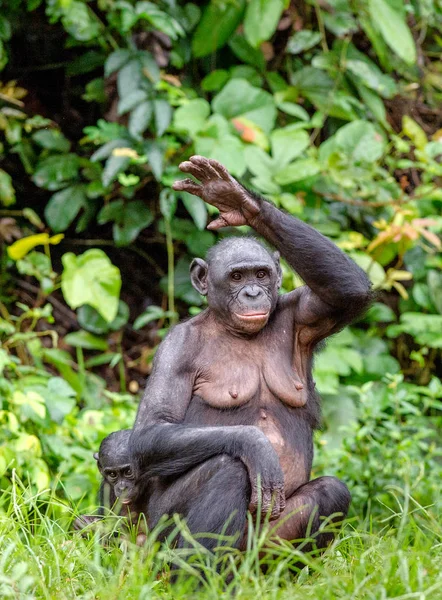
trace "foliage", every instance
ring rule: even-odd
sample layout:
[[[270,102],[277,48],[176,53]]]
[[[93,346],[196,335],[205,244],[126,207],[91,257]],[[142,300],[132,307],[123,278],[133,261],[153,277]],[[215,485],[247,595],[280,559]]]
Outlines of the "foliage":
[[[281,549],[274,573],[265,583],[251,557],[235,576],[244,597],[360,597],[363,589],[373,597],[433,597],[440,584],[440,530],[435,519],[441,506],[436,484],[440,479],[442,292],[441,216],[442,138],[441,5],[434,0],[339,0],[292,2],[285,0],[208,0],[204,2],[124,0],[0,0],[0,431],[0,477],[6,500],[1,512],[0,536],[12,536],[0,565],[1,594],[63,596],[67,579],[74,594],[143,596],[171,594],[165,579],[156,579],[165,549],[137,554],[130,545],[102,549],[96,536],[86,540],[61,532],[70,519],[60,516],[60,500],[72,499],[81,508],[94,506],[98,479],[92,453],[107,432],[130,425],[157,343],[179,316],[196,314],[205,304],[189,283],[188,268],[192,257],[203,255],[219,236],[204,229],[213,210],[198,198],[170,189],[180,162],[195,152],[221,161],[242,181],[282,208],[326,234],[367,272],[377,293],[376,302],[361,321],[334,337],[316,358],[315,378],[323,399],[325,429],[317,435],[318,457],[314,474],[336,473],[352,487],[354,515],[365,516],[328,555],[323,568],[313,560],[295,583],[282,572],[300,558]],[[302,283],[283,261],[283,291],[290,291]],[[212,570],[204,593],[219,597],[220,577]],[[33,541],[25,514],[39,514],[38,527],[32,519]],[[62,560],[55,559],[50,546],[62,549]],[[128,561],[141,566],[128,575]],[[377,575],[382,568],[388,571],[382,582]],[[50,502],[42,490],[52,487]]]

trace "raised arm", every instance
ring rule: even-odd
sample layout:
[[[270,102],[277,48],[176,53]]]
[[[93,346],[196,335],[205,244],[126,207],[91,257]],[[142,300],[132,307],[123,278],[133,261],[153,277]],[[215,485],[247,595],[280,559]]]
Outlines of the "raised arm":
[[[288,301],[292,300],[296,313],[296,322],[314,327],[329,319],[326,329],[322,327],[322,337],[351,321],[366,309],[371,300],[370,283],[365,273],[352,260],[327,238],[305,223],[283,212],[259,196],[249,191],[236,181],[219,162],[199,156],[195,156],[180,165],[180,169],[191,174],[200,180],[200,185],[189,179],[178,181],[174,184],[174,189],[187,191],[200,197],[220,210],[220,216],[207,227],[211,229],[217,229],[224,226],[249,225],[275,247],[305,282],[307,286],[288,295]]]
[[[264,434],[255,426],[199,427],[183,424],[186,411],[191,400],[194,375],[191,356],[192,350],[197,352],[197,340],[190,340],[186,332],[188,325],[185,323],[176,327],[161,344],[154,361],[154,367],[138,411],[129,445],[137,477],[168,476],[178,476],[211,457],[224,454],[240,459],[248,469],[252,491],[249,510],[256,511],[259,503],[259,479],[261,488],[263,514],[272,507],[272,517],[276,518],[284,508],[284,479],[277,454]]]

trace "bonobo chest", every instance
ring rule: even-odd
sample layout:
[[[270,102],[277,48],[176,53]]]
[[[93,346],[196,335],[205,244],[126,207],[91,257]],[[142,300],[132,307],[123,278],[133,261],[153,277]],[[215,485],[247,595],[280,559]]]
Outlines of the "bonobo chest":
[[[205,338],[203,347],[196,361],[196,366],[193,393],[203,399],[210,406],[221,409],[239,407],[251,401],[264,405],[278,400],[292,407],[304,406],[307,400],[306,382],[302,381],[295,365],[293,333],[284,328],[279,328],[278,333],[263,330],[258,336],[248,339],[234,337],[228,334],[222,334]]]

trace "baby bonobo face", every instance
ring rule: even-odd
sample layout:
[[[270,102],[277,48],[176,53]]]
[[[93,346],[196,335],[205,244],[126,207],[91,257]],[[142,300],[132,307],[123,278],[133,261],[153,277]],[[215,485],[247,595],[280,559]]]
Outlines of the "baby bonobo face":
[[[131,430],[122,430],[113,433],[104,439],[100,446],[99,452],[93,455],[97,461],[97,465],[104,479],[112,488],[116,497],[125,505],[135,501],[139,492],[136,482],[134,470],[131,464],[128,448],[128,444]]]

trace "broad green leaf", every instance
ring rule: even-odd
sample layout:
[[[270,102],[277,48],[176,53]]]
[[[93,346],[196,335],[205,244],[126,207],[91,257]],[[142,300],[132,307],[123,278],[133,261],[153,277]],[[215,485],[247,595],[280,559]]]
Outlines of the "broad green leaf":
[[[102,175],[102,180],[103,186],[107,187],[109,185],[117,178],[118,174],[125,170],[130,163],[130,157],[126,156],[118,156],[112,155],[107,159]]]
[[[120,300],[118,306],[118,312],[114,320],[110,323],[104,320],[97,310],[91,306],[87,305],[84,305],[78,308],[77,312],[78,322],[82,328],[96,335],[102,335],[106,334],[110,331],[117,331],[123,327],[129,321],[129,307],[124,301]]]
[[[65,336],[64,340],[67,344],[72,346],[90,350],[94,350],[103,351],[107,350],[108,345],[106,340],[91,333],[83,330],[81,330],[74,332],[70,333]]]
[[[147,91],[139,89],[135,89],[130,93],[124,96],[120,100],[118,104],[118,114],[122,115],[134,109],[139,104],[147,99]]]
[[[77,177],[79,169],[79,158],[77,154],[59,154],[54,156],[50,156],[40,161],[37,166],[33,176],[33,180],[36,185],[50,191],[55,191],[64,187]]]
[[[284,101],[276,101],[277,108],[283,112],[290,115],[300,119],[304,121],[309,121],[309,114],[304,108],[299,105],[292,102]]]
[[[242,61],[257,68],[260,71],[264,71],[266,63],[262,51],[259,49],[252,47],[242,35],[236,34],[229,40],[229,46],[236,56]]]
[[[272,156],[276,164],[283,166],[287,164],[302,154],[302,153],[310,144],[309,136],[305,130],[298,129],[288,126],[288,127],[274,130],[271,135]]]
[[[402,121],[402,126],[404,134],[411,139],[416,148],[423,150],[427,144],[428,140],[426,135],[423,129],[419,126],[417,122],[407,115],[404,115]]]
[[[298,54],[313,47],[321,41],[321,33],[318,31],[304,30],[300,30],[295,33],[290,39],[287,46],[287,52],[291,54]]]
[[[49,226],[56,232],[65,231],[73,221],[81,209],[85,207],[87,203],[84,187],[83,185],[75,185],[64,189],[54,194],[49,201],[45,208],[45,217]]]
[[[62,377],[51,377],[46,386],[41,389],[41,393],[45,400],[47,409],[51,420],[57,423],[62,423],[65,417],[72,412],[76,405],[76,392]]]
[[[385,142],[383,137],[371,123],[361,120],[357,120],[340,128],[335,135],[336,143],[340,151],[346,155],[348,159],[354,162],[373,162],[379,159],[384,152]]]
[[[138,237],[139,233],[153,222],[154,216],[150,210],[142,200],[138,200],[126,203],[124,205],[121,221],[114,224],[113,231],[114,240],[117,246],[124,246],[130,244]]]
[[[107,256],[102,250],[92,249],[79,256],[69,253],[64,254],[62,258],[63,267],[62,280],[62,289],[64,297],[69,306],[74,309],[84,304],[88,304],[94,307],[103,317],[108,322],[113,321],[117,315],[119,296],[121,285],[121,277],[119,269],[112,264]]]
[[[130,133],[134,138],[138,139],[142,139],[142,134],[147,128],[151,120],[153,112],[153,105],[151,101],[144,101],[135,108],[130,114],[128,128]]]
[[[167,317],[172,313],[165,311],[159,306],[151,305],[141,314],[135,319],[133,326],[136,331],[153,321],[162,319]]]
[[[270,178],[272,177],[272,173],[278,165],[275,162],[263,149],[249,144],[245,149],[245,157],[247,168],[255,175],[259,177],[265,177]]]
[[[268,40],[272,36],[276,29],[282,12],[284,8],[284,0],[250,0],[247,6],[244,22],[244,31],[247,39],[253,47],[257,47],[263,42]]]
[[[65,153],[69,151],[70,147],[70,142],[59,130],[55,129],[48,129],[44,130],[40,130],[33,134],[33,140],[42,147],[51,150],[57,151],[61,153]]]
[[[164,188],[160,193],[160,209],[163,216],[167,221],[171,221],[175,214],[177,203],[177,197],[174,191]]]
[[[276,172],[274,178],[277,183],[281,185],[286,185],[297,182],[320,173],[320,164],[314,159],[309,158],[307,159],[302,159],[294,162]]]
[[[140,62],[137,58],[133,58],[124,65],[118,73],[117,80],[118,97],[121,99],[137,90],[140,89],[143,79],[143,75]]]
[[[219,137],[205,137],[199,136],[195,138],[195,147],[196,153],[217,160],[226,166],[227,169],[234,175],[239,177],[243,175],[245,170],[244,147],[240,140],[234,135],[224,134]]]
[[[0,203],[4,206],[9,206],[15,203],[16,200],[14,188],[12,184],[12,180],[11,176],[2,169],[0,169]]]
[[[379,30],[387,45],[403,60],[410,65],[416,63],[416,50],[414,41],[411,32],[407,25],[404,10],[397,10],[397,4],[393,7],[389,0],[369,0],[369,10],[372,21]]]
[[[218,69],[208,74],[201,82],[201,86],[204,91],[219,91],[226,83],[230,77],[229,72],[223,69]]]
[[[173,110],[171,106],[167,100],[154,100],[154,112],[156,133],[158,137],[161,137],[166,130],[168,128],[172,118]]]
[[[246,4],[245,0],[236,0],[233,2],[220,2],[217,0],[211,0],[208,5],[204,8],[203,14],[192,39],[192,47],[193,53],[196,58],[202,57],[212,53],[223,46],[227,42],[238,26],[241,20],[244,10]]]
[[[428,271],[427,278],[428,286],[431,298],[438,312],[442,315],[442,272],[432,269]],[[442,331],[441,334],[442,337]]]
[[[273,98],[268,92],[254,87],[247,81],[243,79],[231,79],[218,95],[214,99],[212,103],[214,112],[222,115],[228,119],[232,119],[236,117],[242,117],[247,119],[259,126],[262,130],[268,134],[272,130],[276,116],[276,109]]]
[[[63,12],[62,21],[65,30],[75,39],[82,42],[86,42],[92,40],[100,35],[102,27],[101,23],[92,10],[84,3],[77,0],[72,0],[68,3],[65,3]]]
[[[366,253],[358,251],[349,253],[349,255],[367,274],[369,278],[375,289],[379,288],[385,280],[386,276],[385,272],[383,268],[379,263],[375,261]]]
[[[173,124],[175,129],[185,131],[193,136],[203,128],[210,113],[210,104],[205,100],[200,98],[192,100],[175,110]]]
[[[112,153],[114,149],[119,148],[126,148],[130,146],[129,140],[118,138],[105,143],[97,150],[92,154],[91,159],[93,162],[102,160],[109,157]]]
[[[203,200],[196,196],[181,191],[179,195],[184,205],[191,216],[197,228],[201,231],[205,229],[207,222],[207,210],[206,205]]]

